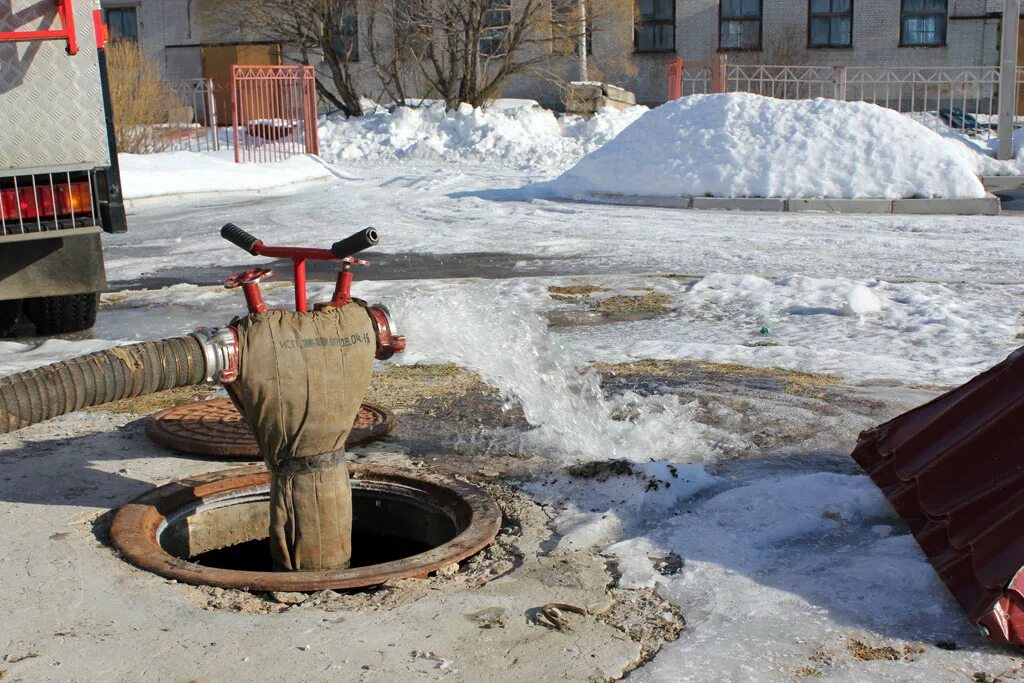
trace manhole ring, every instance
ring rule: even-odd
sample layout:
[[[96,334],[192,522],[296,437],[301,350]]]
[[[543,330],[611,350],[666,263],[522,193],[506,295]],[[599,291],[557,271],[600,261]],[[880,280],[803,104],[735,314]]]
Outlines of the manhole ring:
[[[161,535],[168,526],[168,520],[177,521],[198,510],[220,508],[253,500],[269,491],[270,473],[260,464],[215,472],[173,482],[149,491],[117,510],[111,524],[110,537],[114,546],[126,560],[137,566],[162,576],[191,584],[254,591],[300,591],[339,590],[372,587],[394,579],[421,577],[477,553],[493,541],[501,527],[502,513],[495,501],[480,488],[448,476],[385,466],[349,465],[353,492],[405,496],[415,504],[443,514],[453,521],[457,533],[451,540],[416,555],[384,563],[339,570],[290,572],[242,571],[205,566],[174,556],[161,545]]]
[[[216,398],[211,400],[188,403],[160,410],[147,419],[145,429],[147,436],[155,442],[170,449],[190,454],[219,456],[251,460],[260,460],[258,448],[251,429],[228,398]],[[345,444],[348,449],[386,436],[394,429],[396,419],[393,413],[375,404],[363,403]]]

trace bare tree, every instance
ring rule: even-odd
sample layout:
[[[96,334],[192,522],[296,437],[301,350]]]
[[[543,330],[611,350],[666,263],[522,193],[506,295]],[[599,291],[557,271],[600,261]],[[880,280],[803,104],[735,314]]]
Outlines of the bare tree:
[[[498,96],[511,77],[524,73],[549,79],[552,56],[575,56],[580,64],[579,71],[584,75],[591,22],[595,15],[591,5],[632,8],[632,0],[573,0],[398,0],[367,0],[367,48],[385,92],[397,103],[405,103],[411,90],[444,100],[446,108],[453,109],[463,101],[477,107]]]
[[[230,14],[246,34],[283,43],[285,56],[308,66],[314,57],[318,57],[326,68],[327,76],[318,73],[316,85],[319,96],[349,116],[360,116],[363,112],[360,100],[361,92],[352,65],[358,60],[358,0],[237,0],[225,8],[225,13]]]

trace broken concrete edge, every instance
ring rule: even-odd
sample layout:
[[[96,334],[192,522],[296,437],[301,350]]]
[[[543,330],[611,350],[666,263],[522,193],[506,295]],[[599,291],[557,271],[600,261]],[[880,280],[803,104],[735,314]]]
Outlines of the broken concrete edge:
[[[575,81],[569,83],[564,92],[565,109],[567,113],[582,115],[591,115],[606,107],[622,110],[636,105],[635,95],[631,92],[610,84],[597,82],[583,82]]]
[[[984,198],[876,199],[784,198],[720,197],[679,197],[624,195],[612,193],[588,193],[580,199],[605,203],[662,208],[672,208],[710,210],[736,210],[778,212],[820,212],[835,213],[953,215],[999,215],[1001,211],[1000,199],[989,192]]]

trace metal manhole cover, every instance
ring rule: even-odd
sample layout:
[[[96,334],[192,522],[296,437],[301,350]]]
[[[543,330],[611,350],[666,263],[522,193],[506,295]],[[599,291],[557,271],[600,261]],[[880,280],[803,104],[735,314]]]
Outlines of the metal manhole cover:
[[[250,460],[261,459],[251,429],[228,398],[219,398],[179,405],[156,412],[148,418],[145,429],[148,436],[159,444],[177,451],[193,454],[240,458]],[[346,443],[347,449],[388,435],[394,429],[395,417],[393,413],[377,405],[364,403],[361,407]]]
[[[266,547],[269,521],[270,473],[262,466],[244,467],[198,475],[151,490],[117,510],[110,527],[110,541],[126,560],[150,572],[190,584],[254,591],[297,591],[342,590],[371,587],[396,579],[427,576],[431,572],[465,559],[491,544],[501,527],[502,513],[494,499],[481,488],[444,474],[382,466],[349,464],[354,506],[353,533],[362,531],[364,542],[387,544],[401,538],[424,546],[420,552],[388,561],[342,569],[302,571],[278,571],[231,569],[198,562],[210,549],[237,548],[255,541]]]

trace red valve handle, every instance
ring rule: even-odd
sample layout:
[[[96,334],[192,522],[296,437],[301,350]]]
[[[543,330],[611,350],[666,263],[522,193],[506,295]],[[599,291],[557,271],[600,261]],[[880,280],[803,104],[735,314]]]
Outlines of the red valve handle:
[[[265,268],[255,268],[233,275],[226,279],[224,285],[226,289],[231,289],[248,284],[256,284],[272,274],[272,270]]]
[[[259,288],[258,283],[268,276],[272,274],[272,270],[265,268],[255,268],[231,276],[225,280],[225,288],[230,289],[241,287],[250,313],[262,313],[267,309]]]

